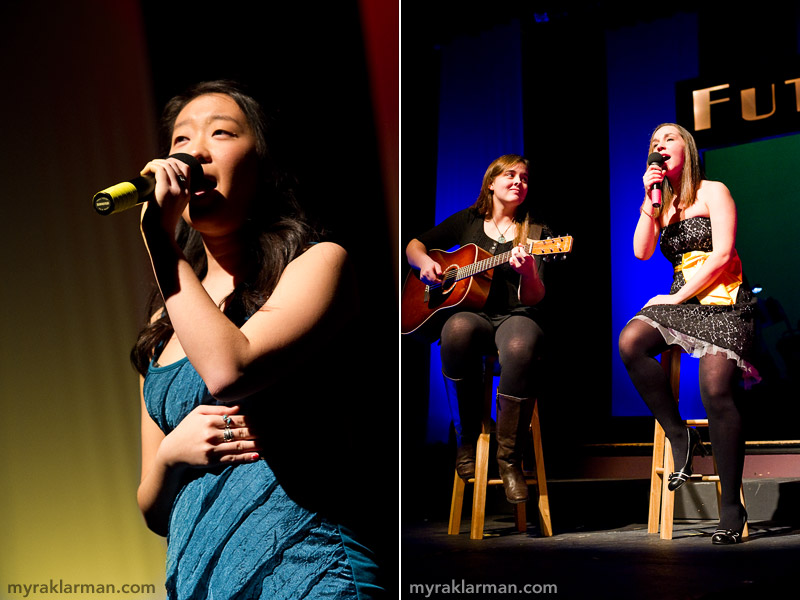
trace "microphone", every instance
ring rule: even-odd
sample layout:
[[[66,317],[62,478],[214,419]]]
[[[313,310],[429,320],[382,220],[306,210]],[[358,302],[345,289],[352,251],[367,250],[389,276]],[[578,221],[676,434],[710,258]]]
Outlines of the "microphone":
[[[155,187],[155,178],[153,174],[136,177],[126,182],[120,183],[100,191],[93,198],[93,206],[97,213],[104,216],[121,212],[147,201],[154,191]],[[202,166],[194,156],[186,153],[177,153],[169,156],[187,164],[190,168],[190,191],[194,192],[204,188],[208,183],[204,178],[204,174]]]
[[[653,184],[651,190],[652,207],[655,209],[661,207],[661,189],[660,184]],[[656,164],[662,168],[666,158],[658,152],[652,152],[648,157],[648,166]]]

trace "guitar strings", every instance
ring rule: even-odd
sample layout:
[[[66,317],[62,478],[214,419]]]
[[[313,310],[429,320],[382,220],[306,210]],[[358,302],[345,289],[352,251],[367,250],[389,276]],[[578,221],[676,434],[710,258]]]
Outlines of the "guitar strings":
[[[445,272],[442,282],[429,285],[429,289],[437,289],[454,280],[457,282],[472,276],[477,273],[493,268],[505,262],[511,255],[511,251],[507,251],[501,254],[492,256],[485,259],[470,264],[464,267],[458,267]],[[537,240],[528,245],[527,252],[534,256],[541,255],[545,256],[562,253],[561,246],[567,239],[563,237],[544,240]],[[555,247],[557,251],[548,252],[540,247],[550,248]],[[460,277],[457,274],[466,270],[471,272]],[[493,262],[497,263],[493,266],[488,268],[484,266]],[[534,247],[538,248],[538,251],[534,252]]]

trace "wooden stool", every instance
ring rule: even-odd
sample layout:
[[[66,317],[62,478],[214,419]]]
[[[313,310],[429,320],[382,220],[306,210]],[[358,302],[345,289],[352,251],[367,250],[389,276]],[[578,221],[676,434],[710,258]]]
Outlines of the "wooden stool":
[[[656,420],[653,448],[648,524],[648,533],[660,533],[660,539],[672,539],[675,495],[677,491],[673,492],[668,489],[668,475],[674,471],[671,447],[660,424]],[[680,367],[681,355],[683,351],[680,346],[673,346],[661,354],[660,361],[669,381],[676,403],[679,399]],[[718,506],[720,505],[721,489],[715,458],[713,462],[714,473],[710,475],[693,474],[685,485],[694,481],[715,481]],[[687,426],[708,427],[708,419],[686,419]],[[741,502],[745,505],[743,486],[740,490]],[[747,538],[748,532],[746,524],[742,535]]]
[[[491,412],[493,399],[493,379],[496,357],[487,357],[484,362],[484,407],[480,434],[476,446],[476,454],[475,477],[465,481],[456,472],[453,486],[448,534],[453,535],[459,534],[463,501],[466,483],[473,483],[473,502],[470,535],[470,539],[483,539],[487,485],[502,485],[502,479],[488,479],[488,472],[491,420]],[[538,487],[538,507],[540,529],[543,537],[552,536],[552,530],[542,450],[538,409],[538,401],[535,402],[531,421],[530,430],[532,434],[535,464],[535,472],[524,471],[527,483]],[[525,532],[527,528],[526,503],[515,504],[516,512],[515,520],[518,532]]]

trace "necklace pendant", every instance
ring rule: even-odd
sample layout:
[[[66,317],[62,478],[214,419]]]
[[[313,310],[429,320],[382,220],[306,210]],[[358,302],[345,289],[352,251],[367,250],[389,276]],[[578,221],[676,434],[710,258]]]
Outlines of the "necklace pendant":
[[[499,244],[503,244],[507,241],[506,240],[502,234],[501,234],[497,240]]]

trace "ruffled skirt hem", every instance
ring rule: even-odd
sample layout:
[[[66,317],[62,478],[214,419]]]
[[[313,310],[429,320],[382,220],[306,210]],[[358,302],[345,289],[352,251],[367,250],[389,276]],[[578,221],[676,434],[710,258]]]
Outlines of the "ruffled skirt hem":
[[[736,361],[737,365],[743,372],[743,382],[746,390],[760,382],[761,378],[756,368],[734,351],[697,338],[671,328],[666,327],[655,321],[643,315],[639,314],[632,319],[638,319],[657,329],[663,336],[667,344],[680,346],[684,351],[696,359],[708,354],[723,354],[729,359]]]

